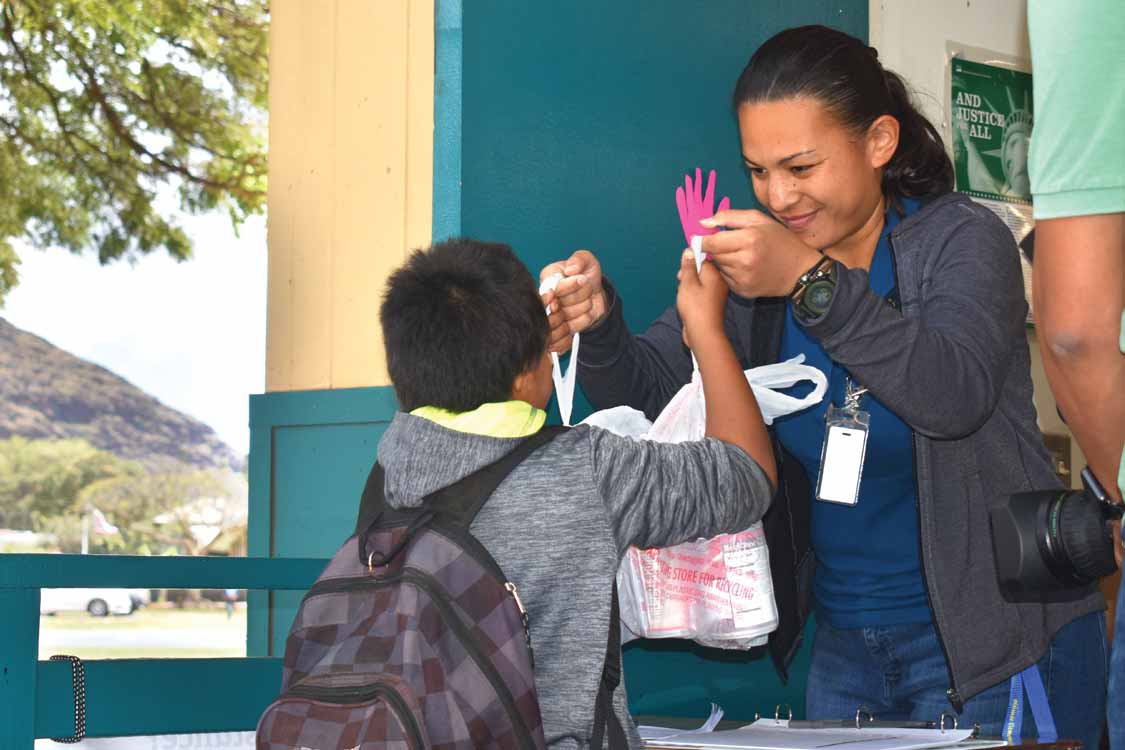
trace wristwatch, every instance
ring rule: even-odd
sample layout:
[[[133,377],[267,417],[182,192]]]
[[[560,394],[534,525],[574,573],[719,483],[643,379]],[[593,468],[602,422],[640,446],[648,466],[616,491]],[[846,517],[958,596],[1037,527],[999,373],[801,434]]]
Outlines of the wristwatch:
[[[799,278],[789,296],[793,304],[794,315],[802,322],[809,322],[822,316],[829,308],[834,297],[838,273],[838,263],[829,257],[825,256]]]

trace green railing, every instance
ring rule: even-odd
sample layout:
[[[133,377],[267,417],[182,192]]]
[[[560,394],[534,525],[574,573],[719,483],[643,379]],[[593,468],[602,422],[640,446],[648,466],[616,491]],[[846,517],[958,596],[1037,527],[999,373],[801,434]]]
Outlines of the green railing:
[[[326,565],[325,559],[279,558],[144,557],[99,555],[0,554],[0,748],[7,750],[32,750],[35,738],[72,736],[75,730],[74,697],[69,663],[38,661],[41,588],[243,588],[253,590],[307,590]],[[87,719],[86,735],[92,737],[254,730],[260,712],[278,694],[282,659],[274,657],[250,658],[172,659],[116,659],[85,662]],[[268,632],[269,607],[253,607],[248,629]]]

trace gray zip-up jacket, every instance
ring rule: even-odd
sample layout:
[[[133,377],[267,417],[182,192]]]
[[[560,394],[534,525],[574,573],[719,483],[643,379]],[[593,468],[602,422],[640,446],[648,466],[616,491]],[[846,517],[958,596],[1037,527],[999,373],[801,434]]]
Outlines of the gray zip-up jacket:
[[[1016,491],[1059,487],[1037,427],[1024,322],[1026,311],[1018,252],[1010,231],[994,214],[959,194],[947,194],[928,203],[892,230],[891,240],[901,312],[871,291],[866,270],[843,270],[829,311],[806,328],[832,357],[913,429],[923,570],[934,621],[948,659],[951,704],[959,710],[964,700],[1036,662],[1057,630],[1078,616],[1104,608],[1104,599],[1092,586],[1059,603],[1009,603],[1000,596],[987,512]],[[690,356],[682,344],[680,321],[673,305],[642,335],[631,337],[622,317],[622,302],[609,286],[610,315],[583,335],[578,374],[583,390],[597,409],[628,403],[653,418],[691,374]],[[782,672],[795,651],[809,606],[812,563],[807,527],[809,500],[808,482],[794,459],[782,456],[782,487],[765,522],[772,560],[785,561],[774,569],[781,625],[770,641],[775,660]],[[732,297],[727,305],[726,330],[746,367],[778,361],[785,301]]]
[[[469,528],[517,587],[527,611],[535,661],[535,681],[548,747],[566,749],[588,748],[608,636],[612,589],[620,560],[629,546],[665,546],[744,529],[761,518],[769,503],[771,491],[764,471],[741,449],[714,439],[675,444],[630,440],[590,426],[579,426],[560,435],[523,461],[498,487]],[[524,438],[496,438],[455,431],[416,416],[397,413],[378,446],[378,459],[385,472],[385,497],[390,507],[416,507],[426,495],[450,485],[511,452]],[[629,716],[623,683],[614,694],[615,709],[629,735],[630,747],[640,750],[640,740]]]

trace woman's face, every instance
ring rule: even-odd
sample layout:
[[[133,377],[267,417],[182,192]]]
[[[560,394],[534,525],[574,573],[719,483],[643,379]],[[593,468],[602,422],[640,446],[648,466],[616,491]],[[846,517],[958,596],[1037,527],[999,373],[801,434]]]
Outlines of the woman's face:
[[[808,245],[822,251],[835,247],[858,232],[882,206],[881,180],[883,167],[891,155],[884,156],[886,143],[873,144],[871,132],[859,137],[843,127],[818,101],[807,97],[742,105],[738,110],[743,160],[750,172],[753,189],[758,201]],[[895,127],[894,138],[897,146],[897,131]]]

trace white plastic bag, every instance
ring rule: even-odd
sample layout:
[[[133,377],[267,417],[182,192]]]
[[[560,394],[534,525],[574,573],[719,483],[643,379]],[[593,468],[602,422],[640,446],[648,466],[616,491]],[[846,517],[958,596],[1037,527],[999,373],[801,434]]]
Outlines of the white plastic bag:
[[[690,638],[704,645],[744,650],[762,644],[777,626],[777,611],[773,596],[768,552],[761,523],[756,523],[744,531],[659,549],[629,549],[617,573],[622,622],[627,636],[655,638]],[[706,425],[705,400],[699,374],[696,370],[691,381],[674,396],[650,428],[642,413],[624,406],[595,413],[584,421],[620,434],[671,443],[703,439]],[[826,374],[803,363],[803,354],[788,361],[745,371],[766,422],[819,403],[827,388]],[[814,389],[802,400],[775,391],[805,380],[813,382]]]
[[[733,649],[748,649],[766,642],[768,634],[777,628],[777,611],[774,603],[767,548],[761,523],[755,523],[746,531],[686,543],[667,548],[644,550],[630,547],[617,574],[622,620],[630,633],[649,638],[690,638],[704,645]]]

